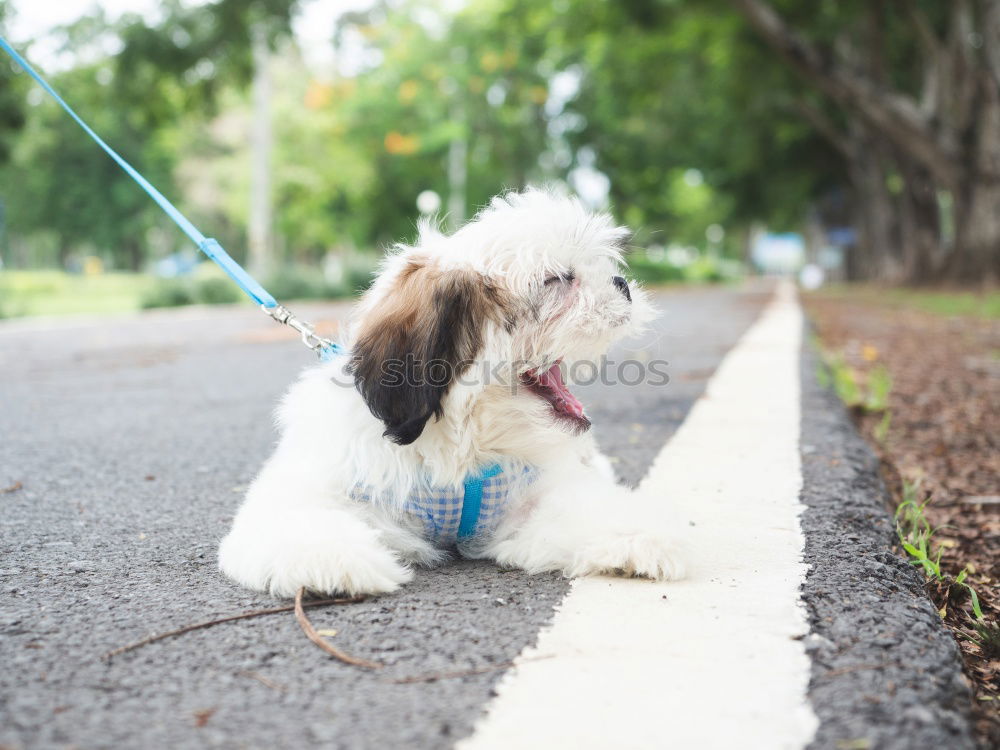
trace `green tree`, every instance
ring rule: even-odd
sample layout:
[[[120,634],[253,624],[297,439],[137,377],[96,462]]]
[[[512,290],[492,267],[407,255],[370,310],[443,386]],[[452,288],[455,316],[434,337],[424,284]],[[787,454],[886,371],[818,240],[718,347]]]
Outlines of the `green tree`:
[[[9,157],[11,140],[24,125],[24,95],[26,87],[22,77],[17,75],[18,67],[4,55],[0,59],[0,165]],[[6,0],[0,0],[0,34],[6,38],[5,21],[11,13]]]
[[[61,30],[67,50],[81,60],[94,60],[54,77],[53,84],[100,134],[175,202],[182,203],[172,177],[179,157],[176,132],[193,118],[204,118],[216,111],[219,91],[245,85],[250,75],[250,32],[259,27],[275,42],[287,33],[294,0],[230,0],[190,7],[173,0],[165,4],[166,18],[154,25],[134,13],[111,25],[99,9]],[[60,264],[77,248],[102,255],[114,266],[138,269],[148,255],[150,229],[171,226],[153,202],[48,98],[28,110],[27,124],[13,148],[11,163],[3,169],[0,197],[7,206],[8,225],[20,235],[34,235],[33,247],[43,247],[42,237],[53,237]],[[15,85],[0,87],[0,158],[7,140],[4,125],[17,125],[29,81],[0,63],[0,84],[10,75]],[[103,54],[108,38],[117,38],[123,49],[110,59]],[[168,249],[185,241],[174,229],[161,234]],[[222,239],[242,236],[224,221],[218,233]]]
[[[960,282],[996,281],[1000,274],[1000,86],[1000,3],[995,0],[953,0],[947,3],[912,0],[891,4],[883,0],[864,3],[822,4],[820,13],[804,13],[790,3],[771,3],[760,0],[730,0],[779,59],[837,108],[843,128],[828,121],[824,129],[856,175],[853,183],[871,225],[888,225],[889,230],[878,234],[868,252],[882,258],[875,271],[893,280],[926,281],[944,276]]]
[[[518,0],[508,0],[507,13],[534,18],[530,32],[542,41],[542,66],[553,71],[567,71],[579,78],[579,91],[554,118],[573,154],[568,170],[586,158],[610,178],[613,205],[630,224],[643,227],[668,241],[703,244],[706,225],[718,223],[731,228],[746,227],[751,221],[767,221],[780,228],[800,224],[807,207],[844,179],[838,156],[795,111],[793,104],[798,93],[793,77],[771,61],[759,43],[720,2],[664,2],[579,0],[543,6]],[[705,181],[685,189],[678,177],[693,170]]]
[[[146,231],[165,222],[160,212],[136,184],[47,96],[31,108],[27,124],[14,146],[10,162],[1,169],[0,198],[6,203],[9,226],[19,233],[49,234],[55,238],[59,262],[64,264],[72,249],[87,246],[115,266],[138,269],[143,261]],[[171,157],[145,129],[138,127],[133,119],[119,115],[111,89],[111,76],[106,64],[77,68],[54,77],[53,86],[71,96],[74,106],[127,159],[142,166],[144,173],[165,192],[171,193]]]
[[[140,14],[126,14],[115,29],[123,48],[114,58],[117,84],[116,93],[122,103],[128,105],[150,125],[159,125],[176,119],[180,113],[194,111],[213,112],[218,102],[218,94],[228,86],[248,84],[253,74],[252,41],[254,33],[264,33],[272,45],[288,36],[292,17],[298,5],[298,0],[219,0],[213,3],[189,5],[178,0],[167,0],[163,3],[164,17],[152,24]]]
[[[555,175],[538,164],[548,142],[546,110],[548,77],[535,66],[541,53],[541,39],[524,36],[526,18],[494,13],[493,3],[476,2],[452,17],[432,9],[425,3],[411,3],[392,10],[380,23],[373,23],[376,13],[349,16],[340,23],[340,35],[353,31],[361,35],[382,62],[337,85],[350,88],[350,95],[332,99],[330,106],[341,108],[347,116],[345,136],[372,158],[373,172],[370,206],[370,239],[382,244],[413,233],[415,198],[422,190],[433,190],[446,198],[463,187],[449,179],[449,154],[455,142],[462,143],[465,205],[471,209],[483,204],[496,193]]]

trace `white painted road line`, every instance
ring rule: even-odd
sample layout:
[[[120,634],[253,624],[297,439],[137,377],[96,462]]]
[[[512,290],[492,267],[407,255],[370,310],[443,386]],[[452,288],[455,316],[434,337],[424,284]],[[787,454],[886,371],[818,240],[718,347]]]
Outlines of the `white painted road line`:
[[[801,478],[799,448],[800,412],[799,363],[802,319],[793,288],[786,285],[720,365],[705,394],[654,463],[642,487],[666,499],[689,529],[689,579],[672,583],[606,578],[578,578],[534,649],[527,649],[498,687],[498,695],[460,750],[667,748],[709,750],[734,747],[767,750],[804,748],[819,725],[806,696],[810,664],[800,639],[809,630],[798,591],[806,571],[799,523]]]

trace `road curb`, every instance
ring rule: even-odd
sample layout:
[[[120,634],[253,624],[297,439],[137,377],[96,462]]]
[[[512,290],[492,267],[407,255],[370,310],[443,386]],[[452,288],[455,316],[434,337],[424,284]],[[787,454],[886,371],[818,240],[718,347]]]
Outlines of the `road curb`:
[[[971,719],[972,695],[962,671],[961,652],[925,592],[922,575],[894,551],[895,533],[876,457],[855,428],[836,394],[818,384],[816,374],[819,361],[812,345],[804,344],[801,373],[803,408],[801,439],[804,513],[805,561],[811,566],[802,589],[811,629],[805,643],[813,664],[808,694],[821,723],[811,749],[906,750],[915,747],[945,747],[954,750],[976,747]]]

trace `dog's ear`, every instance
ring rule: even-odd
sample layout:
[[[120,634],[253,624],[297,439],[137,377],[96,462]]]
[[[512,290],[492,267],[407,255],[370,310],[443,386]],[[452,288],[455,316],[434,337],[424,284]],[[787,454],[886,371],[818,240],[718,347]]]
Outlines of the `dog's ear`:
[[[473,269],[441,270],[422,261],[413,260],[406,265],[384,297],[371,309],[363,320],[352,348],[349,368],[358,389],[374,416],[383,421],[386,427],[385,436],[402,445],[410,444],[419,437],[431,416],[441,417],[442,400],[455,378],[474,361],[482,347],[485,327],[490,321],[503,319],[502,294]]]

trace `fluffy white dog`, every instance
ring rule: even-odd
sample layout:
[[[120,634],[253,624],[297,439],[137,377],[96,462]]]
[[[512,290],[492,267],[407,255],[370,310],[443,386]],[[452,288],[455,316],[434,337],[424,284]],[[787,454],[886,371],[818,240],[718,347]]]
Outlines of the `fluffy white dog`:
[[[450,237],[424,224],[416,245],[398,247],[356,309],[342,357],[309,369],[290,389],[278,410],[281,441],[251,486],[219,553],[221,570],[243,586],[288,597],[303,586],[316,593],[389,593],[413,577],[412,565],[439,563],[453,548],[466,557],[487,558],[531,572],[560,571],[569,576],[614,572],[666,580],[683,574],[659,498],[645,498],[616,484],[606,459],[598,453],[582,403],[566,388],[564,376],[578,362],[597,362],[613,340],[634,333],[653,313],[644,293],[620,276],[621,246],[628,232],[605,214],[590,214],[575,200],[534,190],[498,198]]]

